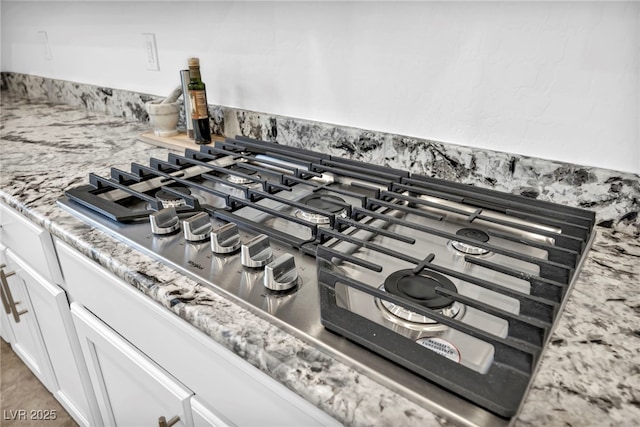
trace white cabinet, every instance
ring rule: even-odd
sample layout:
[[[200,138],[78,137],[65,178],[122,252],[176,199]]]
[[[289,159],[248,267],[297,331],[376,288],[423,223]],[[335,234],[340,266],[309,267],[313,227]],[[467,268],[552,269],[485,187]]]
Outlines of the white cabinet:
[[[86,367],[72,320],[66,293],[57,283],[61,283],[62,278],[51,236],[24,218],[0,204],[0,239],[0,263],[4,264],[2,280],[2,334],[16,353],[75,420],[80,426],[93,426],[96,422],[94,417],[97,413],[97,403],[92,391]]]
[[[70,308],[89,368],[90,377],[98,395],[102,417],[107,426],[148,426],[161,425],[160,420],[162,416],[169,425],[173,419],[175,426],[192,426],[190,400],[193,393],[170,376],[162,369],[105,325],[99,319],[74,302]]]
[[[92,262],[64,243],[56,241],[57,251],[64,274],[67,288],[73,300],[84,307],[161,368],[194,393],[197,399],[195,406],[197,425],[279,426],[284,427],[340,425],[334,419],[228,350],[197,329],[101,267]],[[135,410],[142,400],[151,399],[146,394],[127,402]],[[166,413],[167,418],[174,415]],[[109,394],[99,391],[104,396]]]
[[[25,273],[22,267],[5,247],[0,246],[1,253],[0,258],[3,270],[0,274],[3,306],[4,314],[3,318],[6,322],[3,326],[8,330],[7,334],[13,350],[34,374],[50,391],[54,391],[52,370],[28,291],[24,279]]]

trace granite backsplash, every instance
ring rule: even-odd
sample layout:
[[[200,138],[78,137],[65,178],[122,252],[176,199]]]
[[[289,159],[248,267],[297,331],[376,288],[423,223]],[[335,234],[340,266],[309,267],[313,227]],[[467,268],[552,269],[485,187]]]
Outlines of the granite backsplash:
[[[347,158],[388,166],[426,175],[522,195],[528,197],[594,210],[597,214],[598,226],[640,236],[640,175],[494,151],[387,133],[239,109],[210,104],[211,127],[213,133],[226,136],[242,135],[308,149],[320,151]],[[147,121],[148,117],[144,107],[145,102],[160,97],[151,95],[18,73],[2,72],[2,89],[26,98],[45,99],[50,102],[67,104],[138,121]]]

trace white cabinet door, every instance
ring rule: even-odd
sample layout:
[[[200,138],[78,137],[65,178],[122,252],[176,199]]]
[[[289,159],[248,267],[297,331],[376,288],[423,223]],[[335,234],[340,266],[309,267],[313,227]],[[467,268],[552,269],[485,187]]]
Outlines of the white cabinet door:
[[[0,246],[1,255],[0,263],[4,265],[2,269],[2,289],[3,309],[8,308],[9,313],[7,314],[8,322],[7,327],[11,329],[12,340],[11,344],[13,350],[48,390],[55,392],[52,370],[39,327],[26,285],[22,277],[22,268],[5,248]]]
[[[18,312],[27,308],[27,312],[19,316],[17,323],[12,312],[10,318],[10,326],[14,336],[13,349],[36,374],[80,426],[91,426],[95,424],[94,415],[97,415],[97,404],[92,394],[89,379],[71,317],[65,292],[59,286],[51,284],[8,248],[4,253],[4,258],[14,274],[7,279],[14,300],[21,302],[17,305]]]
[[[180,418],[174,426],[193,426],[190,405],[190,399],[193,393],[181,384],[84,308],[72,302],[71,311],[98,401],[104,424],[109,426],[144,427],[158,426],[160,418],[164,417],[167,422],[176,417]]]
[[[81,426],[90,426],[95,425],[94,414],[97,414],[97,403],[91,389],[88,373],[80,348],[78,340],[72,320],[66,294],[59,286],[51,284],[9,250],[7,250],[7,257],[16,268],[16,274],[25,284],[33,310],[35,314],[53,373],[52,392],[60,403]]]
[[[191,400],[191,406],[193,415],[194,427],[235,427],[235,425],[225,418],[223,415],[215,413],[204,405],[195,395]]]

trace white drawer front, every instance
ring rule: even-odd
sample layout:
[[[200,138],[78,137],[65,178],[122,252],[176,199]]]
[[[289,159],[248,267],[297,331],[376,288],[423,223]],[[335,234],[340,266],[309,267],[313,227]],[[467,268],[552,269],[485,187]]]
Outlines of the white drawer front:
[[[53,283],[60,284],[62,281],[59,264],[58,264],[52,239],[49,234],[12,209],[0,203],[0,240],[2,244],[10,249],[22,259],[28,263],[36,272]]]

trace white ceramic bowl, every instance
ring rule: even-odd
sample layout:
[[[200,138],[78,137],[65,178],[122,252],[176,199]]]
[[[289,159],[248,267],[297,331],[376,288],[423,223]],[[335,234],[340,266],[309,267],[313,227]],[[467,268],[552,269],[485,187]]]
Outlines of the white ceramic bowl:
[[[158,100],[156,101],[150,101],[145,104],[155,135],[166,137],[178,134],[177,128],[179,113],[179,102],[161,104],[162,100]]]

